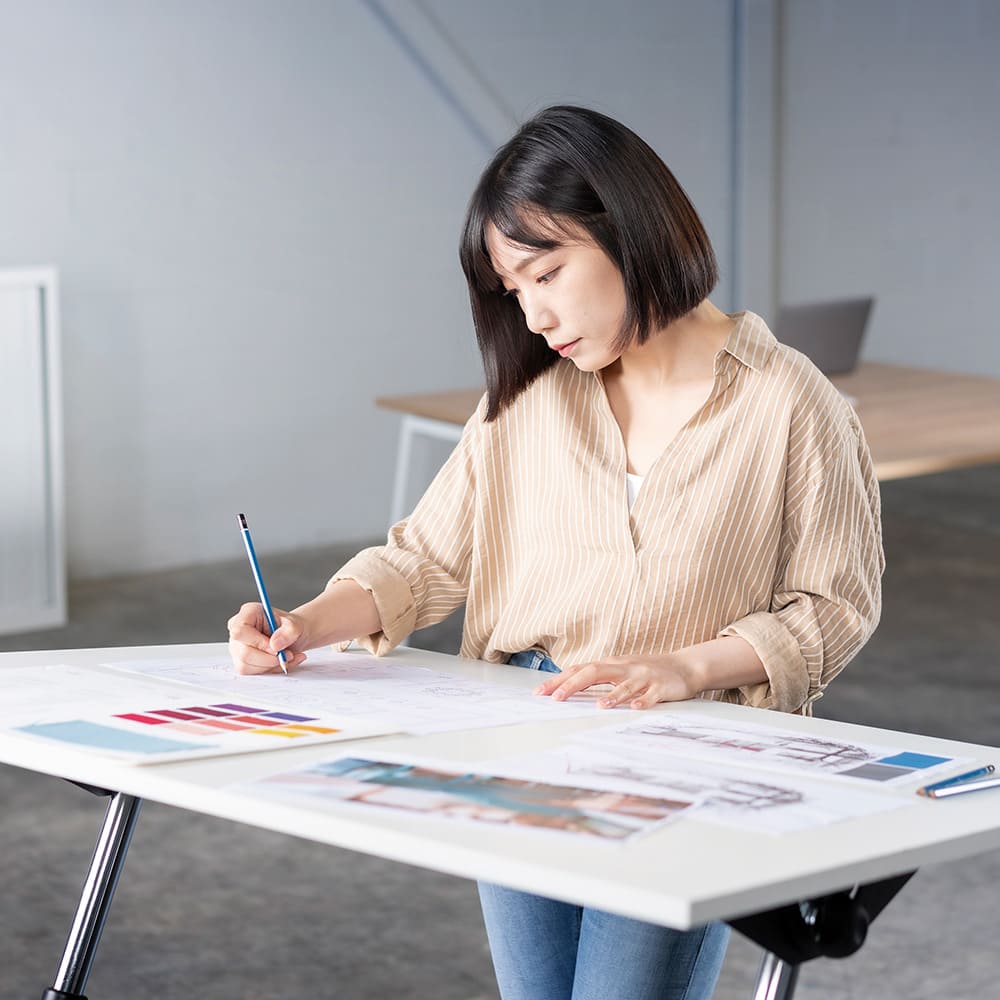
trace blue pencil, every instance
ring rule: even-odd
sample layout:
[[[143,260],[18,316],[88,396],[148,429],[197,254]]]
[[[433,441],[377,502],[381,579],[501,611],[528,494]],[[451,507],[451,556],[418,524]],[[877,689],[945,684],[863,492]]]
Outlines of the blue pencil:
[[[939,790],[980,778],[993,773],[995,769],[993,765],[987,765],[922,787],[917,790],[917,794],[934,797],[934,793]]]
[[[246,519],[244,514],[240,513],[238,517],[242,535],[252,571],[267,621],[272,634],[277,630],[278,626],[266,590]],[[277,655],[283,673],[287,676],[287,655],[283,649]]]

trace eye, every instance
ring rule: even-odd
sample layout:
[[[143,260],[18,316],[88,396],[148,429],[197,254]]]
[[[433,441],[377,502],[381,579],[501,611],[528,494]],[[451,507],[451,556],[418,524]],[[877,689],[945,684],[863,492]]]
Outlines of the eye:
[[[536,279],[536,283],[541,284],[549,284],[559,270],[558,267],[540,276]]]
[[[516,299],[519,293],[516,288],[510,289],[501,286],[500,291],[501,295],[506,298],[512,298]]]

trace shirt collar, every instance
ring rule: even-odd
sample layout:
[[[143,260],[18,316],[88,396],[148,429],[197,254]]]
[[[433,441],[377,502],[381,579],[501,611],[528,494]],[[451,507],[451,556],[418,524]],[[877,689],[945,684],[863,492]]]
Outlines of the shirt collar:
[[[732,315],[738,322],[716,359],[717,363],[722,359],[722,353],[730,355],[743,364],[757,372],[763,371],[778,342],[761,317],[748,311]]]

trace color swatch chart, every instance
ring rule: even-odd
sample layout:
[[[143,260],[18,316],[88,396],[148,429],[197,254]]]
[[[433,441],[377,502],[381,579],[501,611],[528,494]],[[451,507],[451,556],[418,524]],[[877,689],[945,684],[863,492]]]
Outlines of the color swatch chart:
[[[84,670],[57,664],[38,668],[11,668],[5,674],[10,695],[0,707],[0,728],[24,736],[140,764],[249,752],[369,736],[393,731],[382,719],[342,718],[336,713],[278,705],[263,699],[232,699],[221,692],[131,678],[124,682],[120,674],[99,669]]]
[[[311,734],[333,735],[341,730],[319,724],[321,720],[313,716],[296,715],[285,711],[273,711],[245,705],[223,703],[204,706],[189,706],[178,709],[158,709],[116,714],[116,718],[146,726],[164,727],[157,730],[158,734],[177,733],[189,736],[217,737],[224,733],[237,732],[286,739],[301,739]]]

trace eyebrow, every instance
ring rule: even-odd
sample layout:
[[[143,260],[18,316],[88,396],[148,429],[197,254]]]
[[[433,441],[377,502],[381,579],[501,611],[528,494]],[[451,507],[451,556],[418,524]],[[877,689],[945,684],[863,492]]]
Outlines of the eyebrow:
[[[512,273],[521,273],[530,265],[541,257],[554,251],[558,247],[552,247],[548,248],[538,248],[529,253],[514,266]],[[500,270],[494,264],[494,269],[500,276]]]
[[[522,259],[514,268],[515,273],[520,273],[527,267],[541,257],[550,253],[556,248],[538,248]]]

